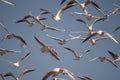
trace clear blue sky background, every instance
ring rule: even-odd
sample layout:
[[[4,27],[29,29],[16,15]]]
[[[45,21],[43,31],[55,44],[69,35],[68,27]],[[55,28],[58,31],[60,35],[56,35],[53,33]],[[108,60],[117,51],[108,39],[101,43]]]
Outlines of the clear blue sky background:
[[[14,23],[18,20],[21,19],[30,12],[34,15],[37,16],[40,12],[40,8],[44,8],[51,11],[55,15],[58,10],[58,9],[65,5],[67,2],[61,5],[59,5],[61,1],[62,0],[9,0],[15,2],[17,6],[11,6],[2,2],[0,2],[0,22],[2,22],[6,27],[9,31],[9,32],[19,34],[27,41],[29,47],[23,48],[20,47],[21,42],[15,39],[7,40],[0,42],[0,48],[19,50],[23,52],[18,54],[14,53],[9,53],[0,57],[0,58],[9,60],[14,61],[16,61],[21,57],[30,51],[33,52],[21,63],[21,67],[17,69],[10,64],[6,62],[0,61],[0,73],[13,72],[17,77],[24,69],[29,68],[34,68],[37,70],[36,71],[29,73],[24,76],[22,80],[41,80],[44,75],[45,75],[47,71],[51,70],[54,68],[58,67],[65,68],[71,71],[75,74],[76,79],[77,80],[79,80],[76,76],[86,76],[90,77],[94,80],[119,80],[120,78],[120,70],[119,70],[109,63],[107,62],[102,63],[98,61],[88,62],[87,61],[95,57],[100,56],[105,56],[112,59],[112,58],[107,52],[107,50],[110,50],[120,55],[120,45],[114,43],[111,39],[107,39],[102,41],[97,42],[97,44],[93,46],[92,46],[87,42],[83,44],[82,45],[80,40],[74,40],[69,42],[62,46],[56,43],[58,42],[46,36],[46,34],[47,34],[65,39],[66,38],[68,38],[69,32],[72,31],[87,31],[84,24],[75,21],[76,18],[81,18],[88,22],[89,25],[93,21],[89,21],[81,15],[71,16],[70,13],[76,11],[82,12],[82,10],[77,6],[76,6],[65,11],[62,15],[62,19],[60,22],[56,22],[52,20],[50,15],[44,15],[43,17],[49,18],[44,22],[44,23],[50,26],[67,30],[64,32],[59,32],[47,30],[48,31],[41,31],[40,28],[39,23],[34,26],[30,28],[26,23]],[[119,13],[114,15],[110,16],[109,21],[104,21],[99,22],[94,25],[94,30],[103,30],[108,32],[115,36],[119,41],[120,39],[120,30],[117,31],[113,33],[113,29],[120,25],[119,20],[120,22],[120,17]],[[59,56],[62,61],[63,62],[60,62],[56,60],[49,54],[42,54],[40,51],[41,46],[34,40],[34,36],[36,36],[47,44],[51,46],[57,51]],[[120,5],[120,0],[107,0],[109,1],[103,0],[94,0],[101,8],[105,13],[107,13],[115,8],[116,7],[111,4],[114,3]],[[81,54],[79,53],[88,49],[92,49],[92,51],[82,57],[81,60],[77,61],[73,60],[73,54],[70,52],[64,49],[63,46],[66,46],[75,49],[78,54]],[[95,15],[100,16],[100,15],[90,4],[88,7],[90,13]],[[7,34],[1,27],[0,32],[0,39],[1,41],[3,35]],[[67,76],[59,76],[65,78],[68,80],[72,80]],[[10,76],[7,80],[13,80]],[[86,0],[79,0],[80,2],[84,2]],[[119,62],[117,66],[120,66]],[[47,79],[51,80],[51,78]]]

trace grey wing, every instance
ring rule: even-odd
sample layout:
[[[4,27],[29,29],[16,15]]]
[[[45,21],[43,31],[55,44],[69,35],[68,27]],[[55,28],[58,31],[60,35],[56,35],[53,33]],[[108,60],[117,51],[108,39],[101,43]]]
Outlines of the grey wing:
[[[108,61],[109,62],[117,68],[120,68],[115,64],[116,63],[111,60],[107,58],[106,57],[106,61]]]
[[[74,19],[77,21],[84,23],[86,26],[87,23],[83,20],[79,18],[80,19]]]
[[[16,76],[11,72],[8,72],[2,76],[6,77],[11,76],[12,77],[16,80]]]
[[[41,46],[46,47],[46,45],[35,36],[34,37],[35,39]]]
[[[86,42],[88,40],[92,37],[98,34],[96,33],[92,33],[94,34],[91,34],[86,38],[82,41],[82,43]]]
[[[43,76],[42,80],[47,80],[48,77],[54,74],[54,71],[50,71],[48,72]]]
[[[67,0],[63,0],[60,2],[60,6],[61,5]]]
[[[56,37],[54,37],[48,34],[46,34],[47,36],[55,40],[59,41],[63,41],[64,40]]]
[[[13,6],[17,4],[14,3],[6,0],[0,0],[3,2],[9,4]]]
[[[118,31],[116,30],[120,29],[120,26],[119,26],[113,30],[113,32]]]
[[[14,37],[18,39],[26,45],[27,45],[27,42],[19,35],[14,34]]]
[[[23,71],[22,72],[19,76],[20,80],[26,73],[28,73],[36,70],[33,68],[30,69],[26,69]]]
[[[60,57],[59,59],[58,55],[56,51],[52,49],[52,50],[49,51],[53,57],[60,61]]]
[[[31,54],[31,52],[28,53],[24,56],[21,58],[20,58],[19,62],[20,61],[24,60],[27,56]]]
[[[65,73],[70,77],[73,79],[71,80],[75,80],[74,74],[70,71],[66,69],[64,69]]]
[[[63,47],[66,49],[70,51],[76,56],[77,56],[77,52],[76,54],[75,50],[72,49],[67,47]]]
[[[66,31],[64,30],[53,27],[47,26],[47,30],[48,29],[56,31]]]
[[[116,54],[115,54],[112,52],[108,50],[108,52],[114,59],[118,59],[119,56]]]
[[[114,37],[110,34],[106,32],[105,31],[105,35],[112,39],[112,40],[118,44],[119,44],[119,41],[114,38],[116,37]]]

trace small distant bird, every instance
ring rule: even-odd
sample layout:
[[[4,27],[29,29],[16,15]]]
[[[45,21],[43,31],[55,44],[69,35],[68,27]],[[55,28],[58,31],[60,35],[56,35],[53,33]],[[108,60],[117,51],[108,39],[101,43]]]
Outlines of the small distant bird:
[[[112,31],[115,32],[120,29],[120,26],[119,26]]]
[[[7,0],[0,0],[1,1],[10,5],[15,6],[16,4]]]
[[[102,16],[103,19],[104,17],[104,20],[107,20],[109,16],[103,12],[103,10],[96,4],[92,2],[91,2],[93,6]]]
[[[10,50],[6,49],[0,48],[0,54],[1,56],[7,53],[20,53],[21,51]]]
[[[87,38],[82,41],[82,43],[83,43],[88,40],[92,37],[96,35],[100,35],[103,36],[108,37],[114,41],[115,43],[119,44],[119,41],[114,38],[110,33],[100,30],[99,30],[95,32],[91,32],[91,33]]]
[[[72,12],[71,14],[72,16],[76,14],[83,15],[84,16],[89,20],[100,18],[97,16],[95,16],[89,13],[87,14],[79,12]]]
[[[75,57],[74,60],[80,60],[80,57],[75,50],[72,49],[67,47],[63,47],[66,49],[72,52]]]
[[[115,59],[113,60],[115,63],[120,61],[120,55],[116,54],[111,51],[108,50],[108,53]]]
[[[53,39],[58,41],[58,44],[62,45],[69,41],[76,39],[78,39],[82,36],[80,35],[76,36],[68,35],[71,37],[67,39],[63,39],[56,37],[52,36],[48,34],[47,35],[47,36]]]
[[[58,78],[56,77],[51,80],[67,80],[63,78]]]
[[[31,54],[31,52],[28,53],[19,59],[18,61],[14,62],[8,60],[0,59],[1,60],[5,61],[13,65],[14,67],[19,68],[21,63],[27,56]]]
[[[63,29],[61,29],[53,27],[46,25],[42,22],[41,22],[40,26],[41,24],[41,30],[44,31],[47,29],[55,31],[66,31]]]
[[[97,59],[102,62],[107,61],[109,62],[117,68],[119,68],[114,61],[105,57],[101,56],[100,57],[96,57],[88,61],[89,62],[90,62]]]
[[[18,23],[24,22],[28,23],[31,28],[34,24],[35,25],[36,22],[34,21],[32,22],[27,19],[22,19],[15,22]]]
[[[28,73],[36,70],[33,68],[29,68],[31,69],[26,69],[21,72],[17,78],[12,72],[6,72],[8,73],[4,74],[4,77],[6,77],[10,76],[14,78],[16,80],[22,80],[23,76]]]
[[[114,3],[112,4],[117,7],[109,13],[109,16],[120,12],[120,6]]]
[[[92,2],[91,0],[87,0],[86,2],[82,3],[81,3],[77,0],[72,0],[76,2],[74,3],[77,3],[82,10],[83,10],[85,14],[88,14],[88,11],[86,6]]]
[[[86,28],[90,31],[92,31],[94,26],[93,25],[98,22],[104,19],[105,18],[96,18],[91,24],[91,25],[88,24],[83,20],[79,18],[80,19],[77,19],[75,20],[83,23],[88,27]]]
[[[78,78],[80,78],[82,80],[94,80],[90,78],[91,77],[83,76],[78,76]]]
[[[87,50],[84,52],[79,56],[75,50],[71,48],[67,47],[64,46],[64,48],[70,51],[74,54],[75,57],[74,60],[80,60],[80,59],[83,55],[84,54],[88,52],[90,52],[90,50]]]
[[[57,15],[53,15],[52,13],[52,16],[53,20],[58,21],[62,20],[61,19],[61,16],[63,12],[69,8],[73,7],[75,4],[66,4],[66,5],[60,8],[56,14]]]
[[[7,34],[5,38],[8,39],[10,39],[15,38],[19,40],[23,43],[22,47],[27,46],[27,42],[23,39],[23,37],[17,34],[13,33],[8,33],[10,34]]]
[[[45,52],[49,53],[56,59],[60,61],[60,58],[59,58],[57,53],[52,47],[45,44],[41,41],[35,36],[34,37],[34,38],[38,43],[39,44],[43,47],[40,49],[42,53],[46,53]]]
[[[64,68],[55,68],[49,71],[43,76],[42,80],[46,80],[49,79],[47,78],[51,76],[55,77],[59,75],[60,74],[65,74],[69,76],[72,80],[75,80],[74,74],[70,71]]]
[[[40,23],[40,20],[46,20],[46,18],[40,18],[40,16],[41,14],[37,15],[39,16],[33,16],[32,13],[29,13],[29,14],[25,16],[21,19],[15,22],[18,23],[25,22],[29,24],[30,27],[34,26],[36,22],[37,24],[37,22]],[[29,18],[33,18],[33,21],[29,20]]]
[[[107,39],[110,37],[101,37],[99,38],[91,39],[89,40],[91,45],[95,45],[97,41]]]

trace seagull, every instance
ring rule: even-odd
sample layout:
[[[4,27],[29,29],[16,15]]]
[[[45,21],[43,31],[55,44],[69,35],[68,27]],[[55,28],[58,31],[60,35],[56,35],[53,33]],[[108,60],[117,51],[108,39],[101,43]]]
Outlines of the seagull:
[[[22,80],[23,76],[28,73],[36,70],[33,68],[29,68],[31,69],[26,69],[21,72],[17,78],[12,72],[6,72],[8,73],[4,74],[4,77],[6,77],[10,76],[14,78],[16,80]]]
[[[88,31],[92,31],[94,26],[93,25],[98,22],[104,19],[105,18],[97,18],[90,24],[92,25],[88,25],[87,22],[86,22],[83,20],[79,18],[80,19],[77,19],[75,20],[83,23],[87,26]]]
[[[46,20],[46,18],[40,18],[40,16],[41,14],[36,17],[31,14],[33,13],[28,13],[30,14],[23,17],[23,18],[15,22],[18,23],[25,22],[29,24],[30,27],[34,26],[36,22],[40,23],[40,20]],[[32,21],[28,20],[28,18],[33,18],[35,20]]]
[[[88,61],[89,62],[90,62],[97,59],[102,62],[107,61],[109,62],[117,68],[119,68],[114,61],[115,60],[112,60],[102,56],[98,57],[96,57]]]
[[[1,60],[5,61],[13,65],[14,67],[19,68],[20,67],[20,63],[29,55],[32,53],[30,52],[28,53],[19,59],[18,61],[14,62],[8,60],[0,59]]]
[[[10,50],[6,49],[0,48],[0,54],[1,56],[7,53],[20,53],[21,51]]]
[[[47,36],[53,39],[58,41],[58,44],[62,45],[71,40],[73,40],[78,38],[82,35],[74,37],[72,35],[68,35],[72,38],[64,39],[63,39],[51,36],[52,35],[47,34]]]
[[[59,9],[55,16],[53,14],[52,16],[53,20],[58,21],[62,20],[61,19],[61,16],[63,12],[69,8],[73,7],[75,4],[68,4],[70,3],[67,4]]]
[[[27,46],[27,42],[22,38],[22,36],[12,33],[8,33],[10,34],[7,34],[5,38],[8,39],[10,39],[15,38],[19,40],[23,43],[22,47]]]
[[[82,43],[83,43],[88,40],[92,37],[96,35],[99,35],[108,37],[114,41],[115,43],[119,44],[119,41],[114,38],[110,33],[100,30],[99,30],[95,32],[91,32],[91,33],[87,38],[82,41]]]
[[[70,71],[64,68],[55,68],[49,71],[43,76],[42,80],[47,80],[47,78],[51,76],[55,77],[59,75],[60,74],[65,74],[69,76],[72,80],[75,80],[74,74]]]
[[[74,3],[77,3],[82,10],[83,10],[85,14],[88,14],[88,11],[86,6],[92,2],[91,0],[87,0],[86,2],[82,3],[81,3],[77,0],[72,0],[76,2]]]
[[[46,53],[45,52],[49,53],[56,59],[60,61],[60,58],[59,58],[57,53],[52,47],[45,44],[41,41],[35,36],[34,35],[34,39],[43,47],[40,49],[42,53]]]
[[[10,5],[15,6],[16,4],[7,0],[0,0],[1,1]]]
[[[80,60],[80,57],[74,49],[67,47],[64,46],[64,48],[72,52],[75,57],[74,60]]]
[[[80,59],[83,55],[83,53],[79,56],[75,50],[71,48],[67,47],[64,46],[64,48],[70,51],[74,54],[75,57],[74,60],[80,60]],[[86,50],[84,53],[84,54],[91,51],[92,50]]]
[[[109,13],[109,16],[117,13],[118,12],[120,12],[120,6],[114,3],[112,4],[117,7],[118,8],[116,8]]]
[[[24,22],[28,23],[30,27],[34,26],[36,22],[34,21],[32,22],[26,19],[22,19],[15,22],[18,23]]]
[[[117,62],[119,62],[120,60],[120,55],[118,55],[114,53],[113,52],[108,50],[108,53],[115,59],[112,61]]]
[[[76,13],[77,14],[85,16],[88,20],[96,19],[100,17],[96,16],[95,16],[89,13],[87,14],[79,12],[72,12],[71,14],[73,17]]]
[[[78,76],[78,78],[80,78],[82,80],[92,80],[92,79],[86,76]]]
[[[60,29],[46,25],[45,24],[41,22],[40,26],[41,25],[42,26],[41,30],[44,31],[47,29],[55,31],[66,31],[64,29]]]
[[[97,41],[107,39],[110,37],[101,37],[99,38],[91,39],[89,40],[91,45],[95,45]]]
[[[102,16],[103,19],[104,17],[104,20],[108,19],[108,15],[106,15],[98,5],[92,2],[91,2],[93,6]]]

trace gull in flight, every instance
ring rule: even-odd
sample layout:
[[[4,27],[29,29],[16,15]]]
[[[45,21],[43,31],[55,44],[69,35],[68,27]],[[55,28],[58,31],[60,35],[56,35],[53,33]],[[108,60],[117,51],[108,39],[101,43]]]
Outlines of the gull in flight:
[[[40,49],[42,53],[46,53],[44,52],[49,53],[54,57],[54,58],[60,61],[60,58],[59,58],[57,53],[52,47],[47,45],[41,41],[35,36],[34,35],[34,39],[43,47]]]
[[[93,25],[98,22],[104,19],[105,18],[98,18],[94,20],[91,24],[92,25],[88,25],[87,22],[86,22],[83,20],[79,18],[80,19],[77,19],[75,20],[83,23],[87,26],[88,31],[92,31],[94,26]]]
[[[0,54],[1,56],[7,53],[20,53],[21,51],[10,50],[6,49],[0,48]]]
[[[90,62],[97,59],[102,62],[107,61],[109,62],[117,68],[119,68],[114,61],[115,60],[112,60],[102,56],[98,57],[96,57],[88,61],[89,62]]]
[[[5,38],[8,39],[10,39],[15,38],[19,40],[23,43],[22,46],[23,47],[27,46],[27,42],[22,38],[22,36],[12,33],[8,33],[10,34],[7,34]]]
[[[111,51],[108,50],[108,53],[115,59],[113,60],[115,63],[120,61],[120,55],[116,54]]]
[[[40,18],[40,15],[37,16],[37,17],[33,15],[32,14],[31,12],[29,15],[27,15],[24,17],[25,19],[30,18],[34,19],[35,24],[36,22],[40,24],[41,26],[41,30],[44,31],[47,29],[55,31],[66,31],[64,30],[53,27],[51,27],[49,26],[44,24],[41,20],[44,20],[46,18]]]
[[[58,21],[62,20],[61,19],[62,13],[69,8],[73,7],[75,4],[74,3],[70,3],[70,2],[64,6],[60,8],[56,14],[57,15],[53,15],[52,13],[52,16],[53,20]]]
[[[16,4],[7,0],[0,0],[1,1],[10,5],[15,6]]]
[[[15,22],[18,23],[25,22],[29,24],[30,27],[34,26],[37,21],[35,20],[46,20],[46,18],[39,18],[40,16],[39,14],[37,17],[33,16],[30,12],[30,14],[25,16],[21,19]],[[31,21],[27,19],[30,18],[31,16],[34,20],[35,21]]]
[[[20,67],[20,63],[29,55],[32,53],[30,52],[28,53],[19,59],[18,61],[14,62],[8,60],[0,59],[1,60],[5,61],[13,65],[14,67],[19,68]]]
[[[74,74],[70,71],[64,68],[55,68],[49,71],[43,76],[42,80],[47,80],[47,78],[51,76],[55,77],[59,75],[60,74],[65,74],[69,76],[72,80],[75,80]]]
[[[90,50],[87,50],[79,56],[75,50],[71,48],[67,47],[64,46],[64,48],[72,52],[75,57],[74,60],[80,60],[80,59],[83,55],[84,54],[88,52],[90,52]]]
[[[64,39],[63,39],[51,36],[52,35],[47,34],[47,36],[53,39],[58,41],[58,44],[62,45],[69,41],[76,39],[79,39],[77,38],[81,37],[81,35],[74,37],[72,35],[68,35],[72,38]]]
[[[95,32],[91,32],[91,33],[87,38],[82,41],[82,43],[83,43],[88,40],[92,37],[96,35],[100,35],[103,36],[108,37],[114,41],[115,43],[119,44],[119,41],[114,38],[110,33],[100,30],[99,30]]]
[[[16,80],[22,80],[23,76],[28,73],[36,70],[33,68],[29,68],[31,69],[26,69],[21,72],[17,78],[12,72],[8,72],[2,76],[6,77],[11,76],[12,77]]]

